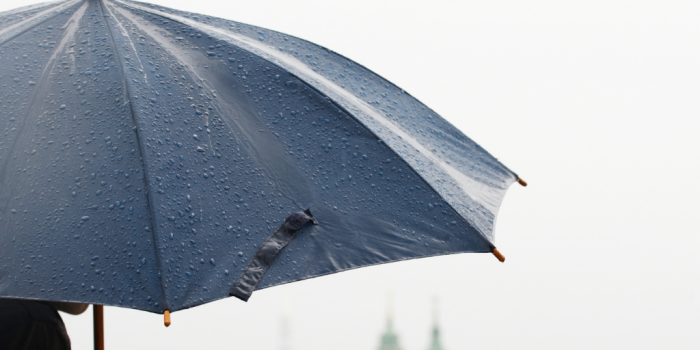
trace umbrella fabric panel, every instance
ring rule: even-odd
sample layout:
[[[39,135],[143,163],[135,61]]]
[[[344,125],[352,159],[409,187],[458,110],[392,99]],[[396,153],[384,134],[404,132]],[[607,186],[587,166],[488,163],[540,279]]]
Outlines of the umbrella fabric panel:
[[[38,21],[27,18],[32,24],[0,45],[0,81],[3,93],[0,102],[0,276],[0,296],[62,301],[75,301],[120,306],[159,312],[164,306],[158,275],[155,250],[141,156],[125,89],[123,74],[114,54],[114,47],[103,18],[95,15],[96,3],[72,1],[72,5]],[[5,23],[5,16],[0,16],[0,23]]]
[[[229,290],[265,239],[292,213],[309,207],[320,225],[302,229],[294,240],[279,254],[257,289],[359,267],[405,259],[460,252],[488,252],[493,246],[457,213],[387,145],[346,111],[305,82],[265,59],[182,24],[108,2],[104,8],[116,38],[127,76],[127,81],[145,157],[165,293],[171,312],[228,296]]]
[[[344,108],[406,160],[409,165],[414,169],[473,226],[494,244],[495,237],[493,228],[500,203],[507,189],[517,178],[515,174],[444,119],[401,89],[356,63],[315,44],[281,33],[218,18],[179,11],[154,5],[129,1],[116,0],[112,3],[141,11],[153,21],[156,26],[173,25],[172,21],[185,25],[254,53],[296,75]],[[458,95],[459,92],[447,91],[446,93]]]

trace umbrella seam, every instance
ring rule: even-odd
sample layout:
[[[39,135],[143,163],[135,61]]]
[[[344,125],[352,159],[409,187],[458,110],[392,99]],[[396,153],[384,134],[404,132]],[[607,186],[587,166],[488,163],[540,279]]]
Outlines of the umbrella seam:
[[[122,75],[126,93],[128,97],[130,112],[131,110],[132,120],[135,126],[134,129],[139,150],[141,157],[141,162],[143,166],[144,176],[144,191],[148,200],[148,209],[150,217],[150,221],[156,262],[158,268],[159,284],[161,288],[163,304],[163,309],[168,310],[169,308],[165,290],[161,277],[161,265],[158,252],[155,219],[152,200],[149,194],[148,177],[148,171],[144,154],[145,154],[139,137],[138,126],[133,107],[133,103],[131,103],[131,95],[129,91],[128,82],[126,78],[126,71],[121,57],[115,48],[115,55],[118,60],[122,70]],[[114,34],[108,21],[105,19],[110,36],[116,49],[117,45],[114,36]],[[105,16],[107,13],[103,0],[98,0],[101,10]],[[116,21],[116,17],[110,16],[112,18]]]

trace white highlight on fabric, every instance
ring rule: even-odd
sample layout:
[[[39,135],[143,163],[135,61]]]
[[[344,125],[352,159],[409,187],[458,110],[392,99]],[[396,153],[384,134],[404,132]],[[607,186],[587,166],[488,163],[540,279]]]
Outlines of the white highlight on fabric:
[[[0,31],[0,44],[7,40],[7,38],[15,35],[22,32],[26,28],[30,28],[41,21],[46,19],[47,16],[51,14],[63,11],[68,8],[74,5],[83,0],[70,0],[62,4],[58,5],[42,11],[36,14],[28,19],[23,20]]]

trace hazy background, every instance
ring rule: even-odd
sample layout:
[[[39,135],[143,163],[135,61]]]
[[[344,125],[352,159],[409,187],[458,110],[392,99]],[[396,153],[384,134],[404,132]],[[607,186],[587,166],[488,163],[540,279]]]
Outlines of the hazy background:
[[[671,1],[305,1],[154,0],[158,4],[270,28],[315,42],[358,62],[403,88],[447,119],[530,183],[526,189],[514,184],[506,197],[498,217],[497,246],[507,259],[504,265],[488,254],[466,254],[402,262],[351,271],[256,292],[247,304],[232,298],[172,314],[172,327],[164,328],[161,315],[109,307],[105,308],[106,349],[280,349],[280,320],[285,314],[289,322],[289,350],[375,350],[384,327],[386,293],[393,290],[395,326],[404,350],[425,350],[429,344],[432,295],[441,297],[442,338],[445,349],[700,349],[700,238],[698,234],[700,203],[700,1]],[[92,349],[92,312],[79,316],[63,315],[75,350]],[[2,0],[0,11],[35,2]]]

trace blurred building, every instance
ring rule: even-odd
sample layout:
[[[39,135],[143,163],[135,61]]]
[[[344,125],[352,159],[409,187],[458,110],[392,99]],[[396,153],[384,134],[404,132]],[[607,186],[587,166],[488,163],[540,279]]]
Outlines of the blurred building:
[[[398,336],[396,334],[393,329],[393,321],[390,313],[387,318],[387,327],[385,333],[381,337],[380,343],[379,350],[401,350],[398,340]]]
[[[443,350],[440,340],[439,335],[440,337],[440,332],[438,323],[437,310],[436,302],[434,308],[433,323],[432,336],[430,344],[428,350]]]
[[[433,325],[431,342],[429,346],[428,350],[443,350],[440,340],[440,333],[438,321],[439,317],[438,315],[439,309],[438,302],[439,304],[439,300],[436,296],[433,299]]]
[[[380,344],[378,350],[401,350],[398,337],[393,328],[393,316],[391,311],[391,307],[389,302],[387,313],[386,329],[380,339]],[[433,324],[430,344],[427,350],[443,350],[440,340],[440,333],[438,321],[438,302],[436,297],[433,302]]]
[[[428,349],[429,350],[443,350],[439,338],[439,328],[437,324],[434,324],[432,333],[432,337],[430,345]]]

